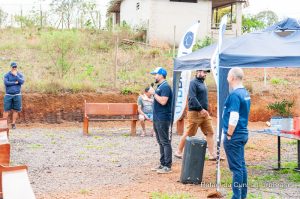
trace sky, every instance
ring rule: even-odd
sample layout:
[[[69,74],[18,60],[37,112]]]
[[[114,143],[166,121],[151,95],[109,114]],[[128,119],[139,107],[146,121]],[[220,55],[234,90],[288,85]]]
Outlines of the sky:
[[[267,10],[272,10],[278,15],[280,19],[287,17],[294,17],[300,19],[300,0],[283,0],[285,1],[277,0],[249,0],[250,4],[246,9],[245,7],[243,12],[246,14],[256,14],[260,11]],[[20,13],[21,7],[24,13],[32,9],[33,5],[39,5],[40,0],[0,0],[0,7],[5,11],[11,14],[14,13]],[[104,24],[107,5],[110,0],[96,0],[96,4],[102,15],[103,24]],[[42,0],[42,9],[49,9],[48,5],[53,0]]]

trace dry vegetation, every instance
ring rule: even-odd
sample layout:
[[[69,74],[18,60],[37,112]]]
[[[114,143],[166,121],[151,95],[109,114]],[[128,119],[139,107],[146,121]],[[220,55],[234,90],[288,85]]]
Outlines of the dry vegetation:
[[[47,93],[93,91],[101,92],[108,89],[123,91],[124,93],[131,92],[136,92],[153,81],[149,73],[153,68],[159,65],[171,69],[172,65],[172,56],[169,50],[144,46],[135,44],[129,45],[122,42],[123,38],[130,39],[134,39],[135,34],[128,30],[120,30],[116,33],[104,31],[84,30],[59,30],[45,29],[41,30],[31,29],[5,29],[0,32],[0,55],[1,75],[4,75],[9,69],[9,64],[12,60],[19,62],[19,69],[25,74],[26,80],[24,87],[26,92],[38,92]],[[116,50],[116,38],[119,37],[117,60],[117,75],[116,88],[113,87],[114,83],[115,60]]]

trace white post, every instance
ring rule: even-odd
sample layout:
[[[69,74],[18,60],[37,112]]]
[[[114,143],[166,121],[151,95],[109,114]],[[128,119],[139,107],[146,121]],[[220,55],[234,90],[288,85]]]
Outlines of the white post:
[[[267,84],[267,72],[265,67],[264,69],[264,85],[266,88]]]

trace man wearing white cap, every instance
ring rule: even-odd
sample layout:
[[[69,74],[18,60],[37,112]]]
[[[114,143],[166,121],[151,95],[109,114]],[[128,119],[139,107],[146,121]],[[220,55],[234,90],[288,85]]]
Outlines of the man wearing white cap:
[[[158,83],[155,93],[153,89],[151,91],[154,96],[153,113],[153,125],[156,136],[160,149],[160,165],[152,170],[158,173],[162,174],[171,173],[172,159],[171,134],[170,129],[172,115],[172,90],[170,86],[166,80],[167,72],[163,67],[158,67],[150,74],[155,75],[155,83]]]

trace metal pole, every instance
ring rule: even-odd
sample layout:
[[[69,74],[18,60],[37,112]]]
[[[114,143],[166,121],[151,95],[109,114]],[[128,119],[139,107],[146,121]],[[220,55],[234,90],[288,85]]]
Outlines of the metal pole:
[[[117,64],[118,52],[118,47],[119,39],[118,34],[116,39],[115,46],[115,63],[114,67],[115,65],[114,70],[114,86],[116,89],[117,85],[117,66],[118,62]]]
[[[281,145],[281,140],[279,135],[278,138],[278,170],[282,169],[281,168],[281,149],[280,151]]]
[[[176,25],[174,25],[174,34],[173,47],[173,58],[175,58],[176,44]]]

